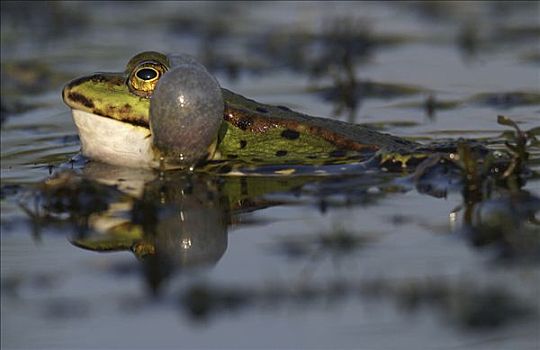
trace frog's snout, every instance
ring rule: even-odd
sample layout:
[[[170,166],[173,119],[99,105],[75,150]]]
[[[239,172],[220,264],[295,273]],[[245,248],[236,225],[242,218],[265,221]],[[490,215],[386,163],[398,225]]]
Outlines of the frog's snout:
[[[72,85],[75,80],[65,84],[62,90],[62,96],[63,102],[67,105],[72,108],[76,108],[77,107],[75,103],[74,104],[75,101],[77,96],[72,93]]]

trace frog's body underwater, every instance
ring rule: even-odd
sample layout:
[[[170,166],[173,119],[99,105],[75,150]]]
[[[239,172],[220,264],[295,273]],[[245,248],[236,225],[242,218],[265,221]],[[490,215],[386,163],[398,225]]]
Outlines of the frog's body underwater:
[[[64,102],[73,109],[73,117],[79,132],[83,155],[93,159],[122,166],[161,169],[197,169],[231,175],[258,174],[262,171],[265,175],[322,174],[344,171],[346,164],[393,164],[394,168],[406,168],[409,162],[425,159],[427,155],[418,151],[422,146],[413,142],[375,131],[363,126],[300,114],[282,106],[271,106],[258,103],[222,88],[206,69],[187,55],[166,55],[156,52],[143,52],[133,57],[129,62],[124,73],[99,73],[77,79],[67,84],[63,91]]]

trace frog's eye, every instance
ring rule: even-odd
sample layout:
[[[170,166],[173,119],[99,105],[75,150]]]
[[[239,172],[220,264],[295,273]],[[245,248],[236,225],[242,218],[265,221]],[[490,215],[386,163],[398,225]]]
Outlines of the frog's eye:
[[[136,71],[136,77],[147,82],[157,79],[159,74],[156,69],[148,67],[149,68],[142,68]]]
[[[128,79],[128,85],[131,91],[135,94],[142,97],[150,97],[158,81],[163,74],[165,70],[162,66],[150,63],[144,63],[134,69],[130,75]]]

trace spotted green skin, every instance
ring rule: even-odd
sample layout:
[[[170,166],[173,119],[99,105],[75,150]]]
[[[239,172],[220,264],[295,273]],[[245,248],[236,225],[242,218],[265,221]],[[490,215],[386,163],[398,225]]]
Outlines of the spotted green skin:
[[[260,167],[271,165],[281,165],[279,169],[274,170],[275,174],[288,175],[294,173],[293,165],[311,166],[315,168],[323,165],[359,163],[377,156],[380,164],[391,165],[396,168],[406,168],[411,161],[425,158],[429,155],[415,150],[420,146],[413,142],[375,131],[366,127],[330,119],[314,117],[299,113],[282,106],[272,106],[259,103],[225,89],[221,89],[225,105],[223,119],[217,140],[217,148],[199,168],[214,172],[223,173],[229,172],[239,166],[249,169],[254,175]],[[150,98],[134,95],[128,86],[128,78],[138,60],[153,60],[170,69],[175,59],[156,52],[144,52],[131,59],[123,73],[98,73],[74,80],[66,85],[63,92],[64,100],[70,107],[138,126],[149,128]]]

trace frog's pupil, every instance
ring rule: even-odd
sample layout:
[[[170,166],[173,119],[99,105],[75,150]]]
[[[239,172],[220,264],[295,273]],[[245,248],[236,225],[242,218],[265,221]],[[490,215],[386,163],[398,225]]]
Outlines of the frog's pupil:
[[[139,70],[136,74],[137,76],[137,77],[143,80],[150,80],[156,77],[157,76],[157,72],[153,69],[147,68]]]

